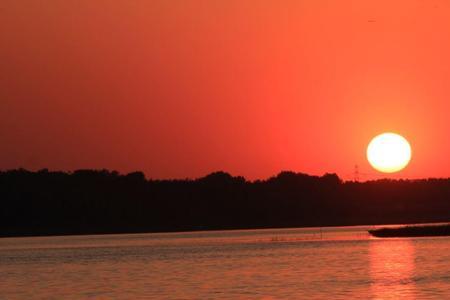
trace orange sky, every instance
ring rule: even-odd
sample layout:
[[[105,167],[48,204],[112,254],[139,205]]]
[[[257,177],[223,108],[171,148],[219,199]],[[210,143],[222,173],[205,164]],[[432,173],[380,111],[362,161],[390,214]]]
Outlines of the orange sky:
[[[71,170],[81,168],[107,168],[122,171],[143,170],[149,178],[199,177],[215,170],[223,170],[252,179],[265,178],[284,169],[321,175],[326,172],[335,172],[343,178],[350,178],[356,163],[362,172],[376,174],[365,159],[366,146],[374,135],[386,131],[394,131],[403,135],[412,143],[413,155],[411,163],[404,171],[388,177],[448,177],[450,161],[449,119],[450,103],[450,1],[313,0],[306,1],[186,0],[119,1],[94,0],[37,1],[1,0],[0,9],[0,169],[14,168]]]

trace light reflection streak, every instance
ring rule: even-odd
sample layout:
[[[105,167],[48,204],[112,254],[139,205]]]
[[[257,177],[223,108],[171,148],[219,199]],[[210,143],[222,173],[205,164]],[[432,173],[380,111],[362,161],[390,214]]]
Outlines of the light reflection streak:
[[[416,288],[414,279],[415,267],[415,247],[412,241],[407,239],[399,240],[375,240],[370,243],[369,253],[370,257],[370,265],[371,287],[372,299],[404,299],[411,300],[416,299]]]

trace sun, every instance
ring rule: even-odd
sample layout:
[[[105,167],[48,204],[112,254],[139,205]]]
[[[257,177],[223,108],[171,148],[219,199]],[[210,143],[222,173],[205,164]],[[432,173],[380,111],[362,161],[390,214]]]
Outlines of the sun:
[[[398,134],[388,132],[390,133],[384,133],[377,136],[372,139],[367,148],[367,158],[372,167],[380,172],[389,173],[398,172],[407,166],[411,158],[411,148],[409,143],[405,138]]]

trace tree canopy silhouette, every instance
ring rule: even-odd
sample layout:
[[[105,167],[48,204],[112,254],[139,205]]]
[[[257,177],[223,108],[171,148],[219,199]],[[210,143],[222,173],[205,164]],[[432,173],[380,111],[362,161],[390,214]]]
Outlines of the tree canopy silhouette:
[[[142,172],[138,172],[122,175],[115,171],[99,170],[80,170],[69,173],[44,170],[34,172],[21,169],[0,172],[0,236],[112,233],[176,231],[222,229],[317,226],[400,223],[449,221],[450,214],[450,179],[400,180],[382,180],[363,182],[344,182],[335,174],[316,176],[285,171],[266,180],[249,181],[242,177],[236,177],[224,172],[215,172],[199,179],[171,180],[147,180]]]

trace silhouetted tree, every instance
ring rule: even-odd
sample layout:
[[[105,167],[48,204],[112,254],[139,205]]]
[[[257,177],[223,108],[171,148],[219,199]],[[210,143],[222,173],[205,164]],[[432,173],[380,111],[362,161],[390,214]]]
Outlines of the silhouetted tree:
[[[45,169],[34,172],[20,169],[0,172],[0,236],[140,232],[244,228],[315,226],[449,221],[450,214],[450,179],[398,180],[383,180],[364,182],[343,182],[335,173],[322,176],[310,176],[306,174],[284,171],[266,180],[248,181],[241,177],[235,177],[225,172],[216,172],[195,180],[147,180],[142,172],[135,172],[124,175],[109,170],[78,170],[71,173],[49,171]]]

